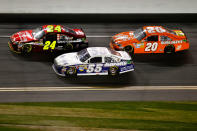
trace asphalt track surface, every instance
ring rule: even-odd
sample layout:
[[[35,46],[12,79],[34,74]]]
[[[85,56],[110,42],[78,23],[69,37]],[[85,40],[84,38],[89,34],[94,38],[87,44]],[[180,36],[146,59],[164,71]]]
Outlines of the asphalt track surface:
[[[65,23],[44,23],[47,24],[60,24],[65,25],[71,28],[83,28],[87,36],[88,36],[89,46],[109,46],[110,36],[120,32],[134,30],[145,25],[161,25],[173,29],[182,28],[185,32],[190,43],[190,47],[189,51],[177,53],[177,54],[169,56],[161,54],[141,54],[135,55],[134,61],[135,65],[135,71],[129,73],[123,74],[118,77],[102,76],[84,76],[76,78],[63,78],[56,75],[51,67],[54,56],[46,54],[33,54],[30,56],[20,56],[15,54],[10,51],[7,44],[8,40],[8,36],[18,31],[35,28],[44,24],[42,23],[1,23],[0,26],[0,88],[6,87],[9,88],[14,87],[18,88],[23,87],[74,87],[86,87],[86,86],[107,88],[105,87],[122,88],[123,90],[116,91],[110,90],[112,91],[76,91],[32,92],[0,92],[0,101],[42,101],[42,100],[46,101],[55,100],[60,101],[69,100],[67,101],[83,100],[80,96],[85,96],[84,101],[99,100],[156,100],[156,98],[161,98],[157,100],[196,100],[196,90],[180,90],[163,91],[159,90],[155,91],[132,91],[124,90],[124,87],[130,86],[132,89],[132,86],[197,86],[197,23]],[[15,94],[16,95],[18,99],[14,99]],[[165,94],[163,98],[161,94]]]

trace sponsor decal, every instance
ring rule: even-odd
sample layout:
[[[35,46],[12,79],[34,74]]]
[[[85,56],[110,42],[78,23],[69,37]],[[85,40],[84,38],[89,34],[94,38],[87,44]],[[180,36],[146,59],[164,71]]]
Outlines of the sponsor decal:
[[[72,37],[66,36],[65,34],[57,34],[57,40],[72,40],[74,38]]]
[[[134,44],[136,48],[144,48],[144,43],[136,43]]]
[[[112,56],[110,57],[116,61],[116,62],[120,62],[121,60],[121,59],[114,56]],[[118,54],[118,56],[119,56],[119,55]]]
[[[161,44],[178,44],[183,43],[183,40],[178,40],[174,41],[161,41]]]
[[[129,60],[128,59],[127,64],[131,64],[131,60]]]
[[[177,46],[176,50],[180,50],[182,47],[182,45],[178,45],[180,46]]]
[[[87,67],[91,67],[89,66],[93,67],[98,66],[102,67],[102,66],[106,67],[115,66],[124,66],[128,64],[130,62],[128,61],[121,61],[123,62],[116,63],[112,63],[98,64],[91,64]]]
[[[116,38],[116,40],[120,40],[125,41],[132,40],[130,39],[132,38],[127,35],[117,35]]]
[[[162,50],[164,49],[159,49],[160,52],[164,51]]]
[[[27,38],[25,37],[26,33],[20,32],[18,34],[21,40],[23,41],[27,41]]]
[[[79,65],[78,68],[80,72],[81,70],[81,72],[87,69],[87,65]]]
[[[133,69],[133,65],[128,65],[130,66],[127,66],[120,68],[120,72],[121,72]]]
[[[184,36],[184,33],[181,31],[173,31],[179,36]]]
[[[42,41],[37,41],[33,43],[27,43],[29,44],[33,45],[32,44],[36,45],[40,45],[40,46],[44,45]]]
[[[77,30],[76,33],[78,35],[84,35],[84,34],[81,30]]]
[[[108,63],[104,64],[104,67],[117,66],[123,66],[127,65],[127,62],[123,61],[124,62],[114,63]]]

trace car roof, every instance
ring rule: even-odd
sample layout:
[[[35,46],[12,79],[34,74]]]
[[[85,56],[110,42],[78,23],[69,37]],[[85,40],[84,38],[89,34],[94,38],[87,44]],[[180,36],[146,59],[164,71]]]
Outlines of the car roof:
[[[111,54],[108,48],[106,47],[91,47],[87,48],[88,53],[89,51],[90,56],[94,57],[95,56],[104,56],[111,55]]]
[[[176,35],[171,33],[170,34],[170,30],[166,28],[165,28],[162,26],[144,26],[143,29],[146,33],[148,35],[165,35],[163,34],[170,35]]]
[[[46,32],[44,33],[68,33],[75,34],[75,30],[74,32],[73,29],[66,27],[62,25],[61,25],[44,25],[40,27]],[[54,30],[52,31],[54,32],[47,32],[47,30],[48,26],[52,26],[52,27],[56,26],[54,27],[59,26],[61,27],[61,31],[59,32],[58,32]]]

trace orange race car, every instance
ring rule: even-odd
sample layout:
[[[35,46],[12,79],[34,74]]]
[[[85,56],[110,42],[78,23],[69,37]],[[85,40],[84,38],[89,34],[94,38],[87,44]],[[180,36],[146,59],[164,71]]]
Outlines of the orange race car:
[[[170,30],[165,28],[161,26],[145,26],[142,28],[140,28],[135,31],[124,32],[114,35],[111,40],[110,45],[111,48],[117,50],[124,50],[128,52],[132,55],[136,53],[173,53],[175,52],[189,49],[189,43],[186,36],[183,32],[182,30]]]

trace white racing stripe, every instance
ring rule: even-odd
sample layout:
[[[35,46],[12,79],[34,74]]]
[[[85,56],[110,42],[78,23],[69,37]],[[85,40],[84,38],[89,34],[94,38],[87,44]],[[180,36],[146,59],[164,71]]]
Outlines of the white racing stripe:
[[[94,38],[109,38],[113,36],[105,35],[88,35],[85,37]],[[0,38],[8,38],[12,36],[6,35],[0,35]]]
[[[143,90],[141,91],[146,90],[197,90],[197,86],[127,86],[129,87],[124,87],[122,88],[118,87],[111,88],[113,87],[2,87],[0,88],[0,92],[17,92],[40,91],[79,91],[96,90],[103,90],[110,91],[123,90],[121,91],[128,90]]]

